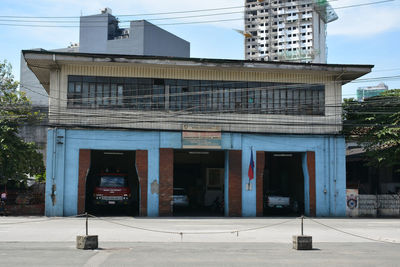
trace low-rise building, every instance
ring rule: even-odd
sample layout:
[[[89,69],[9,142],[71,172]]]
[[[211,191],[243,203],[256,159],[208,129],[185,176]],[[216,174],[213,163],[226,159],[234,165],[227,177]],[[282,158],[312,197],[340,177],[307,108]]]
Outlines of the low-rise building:
[[[135,55],[170,56],[177,57],[190,57],[190,43],[175,35],[145,20],[135,20],[129,22],[129,28],[120,27],[120,22],[112,13],[111,8],[106,8],[99,14],[80,17],[79,38],[79,43],[70,45],[69,47],[51,50],[55,52],[82,53],[97,53],[112,54]],[[21,54],[20,79],[20,90],[26,94],[31,101],[34,109],[39,111],[43,114],[47,115],[49,104],[49,98],[47,93],[36,77],[27,66],[24,58]],[[27,141],[36,143],[46,158],[46,148],[47,118],[44,118],[40,125],[26,125],[21,128],[21,136]]]
[[[136,196],[137,202],[131,207],[142,216],[169,216],[175,213],[173,202],[174,188],[184,189],[189,196],[189,210],[207,211],[219,203],[225,216],[259,216],[270,214],[263,202],[269,194],[289,197],[294,211],[312,216],[346,216],[345,140],[341,133],[342,128],[341,89],[342,85],[370,72],[373,65],[361,65],[313,64],[141,56],[68,53],[45,51],[23,51],[24,58],[50,96],[49,122],[52,126],[48,133],[46,216],[68,216],[84,213],[93,203],[93,188],[100,173],[123,173],[128,176],[132,194]],[[109,199],[111,205],[116,200]]]
[[[389,89],[387,85],[383,83],[379,83],[378,85],[374,86],[359,87],[357,90],[357,100],[359,101],[363,101],[367,98],[378,96]]]

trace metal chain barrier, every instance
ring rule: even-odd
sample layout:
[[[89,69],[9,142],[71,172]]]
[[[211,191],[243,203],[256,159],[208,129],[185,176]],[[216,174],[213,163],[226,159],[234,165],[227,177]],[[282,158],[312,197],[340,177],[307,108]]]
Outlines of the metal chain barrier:
[[[23,224],[32,223],[45,222],[50,221],[61,220],[71,218],[77,218],[84,217],[87,215],[85,214],[81,214],[77,215],[61,217],[49,217],[42,219],[30,221],[14,222],[12,222],[0,223],[0,227],[2,225],[6,225]]]
[[[180,235],[182,239],[184,234],[185,235],[200,235],[205,234],[203,235],[222,234],[237,234],[237,237],[238,236],[240,232],[253,231],[257,230],[276,226],[284,224],[298,219],[298,218],[289,219],[282,222],[277,223],[269,225],[266,225],[258,227],[244,229],[238,230],[216,231],[202,232],[196,232],[172,231],[153,229],[146,228],[135,226],[125,224],[104,219],[104,218],[97,217],[93,215],[89,215],[90,217],[107,222],[111,224],[114,224],[134,229],[152,232],[170,234]]]
[[[323,226],[330,229],[347,235],[366,240],[370,241],[383,243],[400,245],[400,242],[396,241],[388,241],[369,237],[357,234],[342,230],[337,228],[318,221],[315,219],[306,216],[298,217],[282,221],[277,223],[250,228],[221,231],[192,232],[194,231],[173,231],[154,229],[146,228],[127,224],[110,220],[95,216],[91,214],[84,213],[78,215],[62,217],[49,217],[45,219],[30,221],[15,222],[5,223],[0,223],[0,225],[12,225],[32,223],[37,223],[44,222],[67,219],[72,218],[88,218],[88,217],[102,221],[112,224],[121,226],[133,229],[151,232],[158,233],[180,235],[182,240],[184,235],[202,235],[225,234],[236,234],[238,237],[240,232],[256,231],[263,229],[270,228],[281,225],[300,219],[304,218],[309,220],[316,224]]]
[[[219,231],[197,232],[172,231],[146,228],[137,226],[135,226],[109,220],[86,213],[80,215],[61,217],[53,217],[39,220],[7,223],[0,223],[0,225],[10,225],[32,223],[36,223],[52,221],[57,220],[61,220],[71,218],[86,218],[87,221],[88,217],[106,222],[112,224],[121,226],[133,229],[151,232],[167,234],[180,235],[182,241],[184,235],[201,235],[224,234],[236,234],[238,237],[240,232],[256,231],[257,230],[268,228],[281,225],[298,219],[299,218],[294,218],[273,224],[250,228],[233,230]],[[87,232],[88,224],[86,220],[86,234]]]
[[[373,238],[352,233],[336,228],[323,223],[309,217],[304,216],[304,218],[305,218],[315,223],[325,227],[341,233],[355,237],[375,242],[379,242],[383,243],[394,244],[400,245],[400,242],[394,241],[389,241],[378,239]]]

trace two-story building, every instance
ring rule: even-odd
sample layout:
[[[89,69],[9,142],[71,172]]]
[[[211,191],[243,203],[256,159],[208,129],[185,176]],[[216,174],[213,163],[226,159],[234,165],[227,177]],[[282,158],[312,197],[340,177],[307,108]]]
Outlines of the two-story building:
[[[341,86],[371,71],[372,65],[350,65],[271,62],[120,55],[69,53],[23,50],[24,59],[50,95],[49,121],[52,126],[48,133],[46,204],[46,216],[68,216],[87,212],[93,188],[92,176],[109,169],[129,173],[132,190],[137,196],[137,213],[143,216],[168,216],[174,214],[172,202],[175,188],[183,188],[189,197],[190,209],[204,210],[218,199],[223,202],[224,216],[258,216],[269,213],[264,209],[264,199],[270,194],[288,196],[298,212],[313,216],[346,216],[345,143],[342,134]],[[254,177],[249,170],[252,161]]]

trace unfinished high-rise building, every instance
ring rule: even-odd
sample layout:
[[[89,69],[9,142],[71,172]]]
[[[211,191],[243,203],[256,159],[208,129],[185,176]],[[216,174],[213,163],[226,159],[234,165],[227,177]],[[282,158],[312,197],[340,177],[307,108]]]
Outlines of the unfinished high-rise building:
[[[281,61],[309,62],[316,63],[327,63],[326,34],[326,24],[339,18],[333,9],[326,0],[245,0],[245,28],[243,32],[245,39],[245,59],[250,60]]]

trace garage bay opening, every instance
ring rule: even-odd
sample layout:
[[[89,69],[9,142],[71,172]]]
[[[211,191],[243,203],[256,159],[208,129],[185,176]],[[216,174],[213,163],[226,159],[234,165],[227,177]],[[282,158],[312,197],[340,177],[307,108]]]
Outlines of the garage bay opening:
[[[138,215],[139,195],[139,185],[138,178],[135,166],[135,151],[113,151],[91,150],[91,163],[86,182],[86,211],[91,214],[100,215]]]
[[[225,155],[224,151],[184,150],[174,150],[174,170],[173,193],[173,212],[174,216],[223,216],[224,212],[224,165]]]
[[[296,216],[304,213],[304,177],[302,165],[302,153],[265,152],[265,164],[263,186],[263,206],[264,216],[278,215],[282,216]]]

